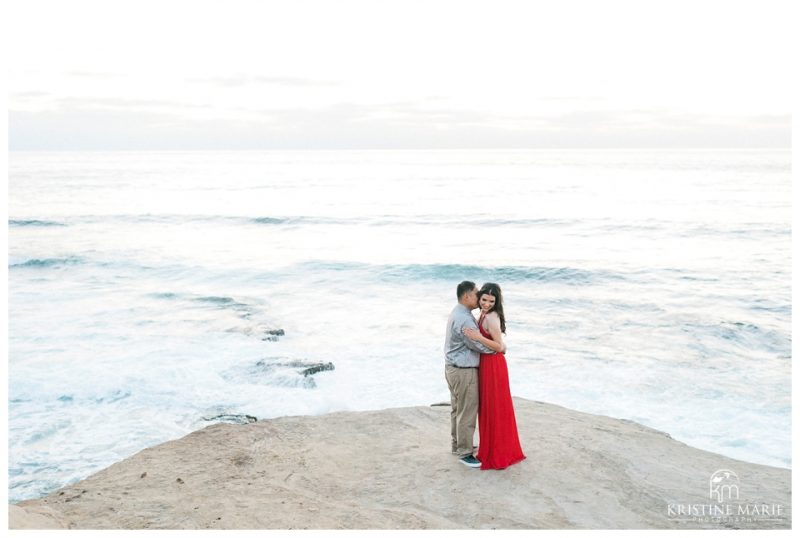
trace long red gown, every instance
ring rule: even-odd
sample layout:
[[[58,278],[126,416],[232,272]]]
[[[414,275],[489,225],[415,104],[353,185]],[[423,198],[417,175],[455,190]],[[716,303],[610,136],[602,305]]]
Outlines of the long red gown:
[[[481,470],[492,469],[502,469],[526,459],[520,445],[513,404],[510,391],[507,364],[503,353],[481,354],[479,372],[479,445],[476,457],[481,463]],[[493,339],[482,327],[483,315],[478,324],[481,333],[485,338]]]

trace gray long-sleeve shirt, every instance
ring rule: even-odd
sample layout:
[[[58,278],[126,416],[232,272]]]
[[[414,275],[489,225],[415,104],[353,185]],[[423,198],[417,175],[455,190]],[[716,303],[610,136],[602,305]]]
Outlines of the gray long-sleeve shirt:
[[[445,364],[460,367],[478,367],[480,362],[480,353],[494,353],[494,351],[481,343],[470,339],[463,334],[463,329],[467,327],[478,330],[476,321],[467,307],[459,303],[454,308],[448,318],[444,349]]]

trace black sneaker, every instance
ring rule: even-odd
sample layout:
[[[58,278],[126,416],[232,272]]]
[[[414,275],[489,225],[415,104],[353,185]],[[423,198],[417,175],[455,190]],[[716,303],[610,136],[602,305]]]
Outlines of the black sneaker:
[[[460,462],[469,467],[476,468],[481,467],[481,462],[471,454],[460,459]]]

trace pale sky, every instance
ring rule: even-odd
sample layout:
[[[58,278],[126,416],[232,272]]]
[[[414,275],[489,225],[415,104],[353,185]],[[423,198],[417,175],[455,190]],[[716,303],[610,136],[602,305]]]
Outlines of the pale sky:
[[[794,13],[791,1],[532,1],[281,1],[62,1],[12,0],[8,3],[9,143],[11,149],[243,149],[302,148],[791,147],[791,23]]]

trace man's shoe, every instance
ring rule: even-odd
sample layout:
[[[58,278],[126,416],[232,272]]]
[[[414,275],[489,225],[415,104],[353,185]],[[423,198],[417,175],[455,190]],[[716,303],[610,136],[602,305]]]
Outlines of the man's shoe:
[[[471,454],[460,459],[460,462],[469,467],[476,468],[481,467],[481,462]]]

